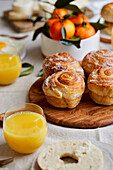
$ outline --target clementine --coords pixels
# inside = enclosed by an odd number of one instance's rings
[[[56,18],[60,17],[62,20],[65,14],[66,16],[68,13],[68,11],[64,9],[60,8],[59,9],[55,9],[53,12],[53,17]]]
[[[90,37],[94,35],[96,32],[93,26],[88,23],[87,24],[83,26],[84,25],[81,25],[77,27],[76,28],[75,34],[76,36],[80,36],[82,38],[80,39],[85,39]]]
[[[80,14],[79,13],[77,17],[75,17],[67,18],[70,20],[74,23],[81,24],[84,22],[89,22],[89,20],[86,16],[85,14],[81,13]]]
[[[61,21],[57,21],[52,24],[49,31],[50,35],[52,39],[59,40],[63,38],[62,35],[61,30],[63,26],[64,26],[64,27],[66,31],[66,39],[69,39],[73,37],[75,33],[75,27],[73,23],[74,22],[69,21],[71,20],[65,19],[67,20],[63,20],[61,23]]]
[[[51,18],[53,19],[49,19],[47,22],[49,26],[50,28],[51,26],[54,22],[61,20],[58,18]]]

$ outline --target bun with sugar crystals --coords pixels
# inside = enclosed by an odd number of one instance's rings
[[[73,108],[77,106],[75,105],[78,105],[80,101],[85,88],[85,86],[84,79],[79,74],[71,72],[65,71],[60,71],[58,72],[53,74],[47,78],[45,80],[43,84],[43,90],[45,94],[48,103],[49,103],[53,106],[60,108]]]
[[[73,58],[72,56],[67,53],[63,52],[64,53],[57,53],[50,56],[46,57],[43,63],[43,65],[44,77],[46,78],[54,73],[58,72],[59,71],[67,70],[76,73],[74,72],[78,73],[84,77],[84,72],[78,61]]]
[[[111,50],[101,49],[101,50],[89,52],[84,58],[82,62],[82,66],[88,76],[94,69],[98,69],[100,67],[113,67],[113,51]]]
[[[113,104],[113,68],[108,67],[104,67],[102,68],[96,69],[89,75],[87,83],[87,86],[89,90],[90,97],[97,103],[103,105],[109,105]]]

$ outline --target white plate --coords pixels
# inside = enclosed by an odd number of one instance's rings
[[[104,159],[104,165],[103,170],[113,170],[113,146],[102,142],[95,141],[91,141],[92,143],[93,144],[100,148],[102,150]],[[32,165],[31,170],[40,170],[39,166],[38,168],[37,160],[36,162],[38,155],[34,161],[33,161]]]
[[[17,41],[13,40],[9,38],[7,38],[0,36],[0,41],[3,42],[4,42],[15,47],[16,47],[17,50],[20,56],[20,57],[22,61],[25,56],[26,54],[26,49],[24,44]]]

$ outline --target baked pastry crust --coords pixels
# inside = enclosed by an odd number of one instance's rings
[[[106,20],[104,21],[111,22],[113,23],[113,3],[109,3],[105,5],[104,5],[102,9],[101,10],[101,16]]]
[[[95,52],[96,51],[93,51],[88,53],[84,58],[82,62],[82,66],[88,76],[94,69],[98,69],[100,67],[113,67],[113,51],[111,50],[102,49]]]
[[[84,78],[84,72],[78,61],[73,58],[72,56],[67,53],[63,52],[64,53],[57,53],[47,57],[46,58],[43,63],[43,65],[44,77],[46,78],[56,72],[66,70],[70,71],[75,73],[76,72],[83,76]]]
[[[108,22],[104,21],[104,24],[108,26],[108,27],[103,30],[106,34],[111,35],[112,31],[113,23]]]
[[[113,104],[113,68],[107,67],[102,67],[104,68],[95,69],[89,76],[87,82],[87,84],[89,91],[90,96],[96,103],[104,105],[109,105]]]
[[[54,106],[60,108],[73,108],[77,105],[79,104],[81,98],[84,91],[85,87],[84,79],[79,74],[66,71],[61,71],[56,73],[55,73],[50,76],[46,79],[45,80],[42,87],[45,94],[46,98],[48,102],[49,103]]]

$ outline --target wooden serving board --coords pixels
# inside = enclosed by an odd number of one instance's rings
[[[88,90],[86,90],[83,96],[81,101],[78,106],[73,109],[64,109],[56,108],[47,103],[45,96],[42,90],[42,88],[43,78],[40,78],[32,85],[29,91],[29,102],[34,103],[41,106],[44,110],[44,112],[48,121],[53,123],[59,125],[70,127],[79,128],[95,128],[100,127],[111,124],[113,123],[113,106],[104,106],[98,105],[91,100],[88,93]]]
[[[27,32],[35,30],[40,27],[44,25],[44,22],[37,22],[35,26],[33,26],[33,22],[29,21],[10,21],[12,26],[16,32],[20,33]]]

